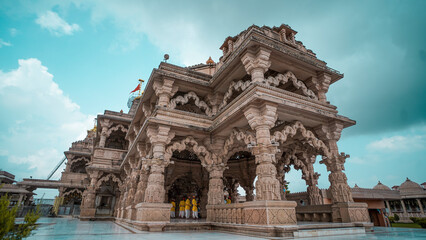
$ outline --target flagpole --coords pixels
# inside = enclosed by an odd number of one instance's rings
[[[141,96],[142,83],[145,81],[141,79],[139,79],[140,83],[139,92],[139,96]]]

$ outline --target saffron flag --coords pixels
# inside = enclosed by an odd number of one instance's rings
[[[140,86],[141,87],[139,83],[138,86],[132,91],[130,93],[136,92],[136,91],[140,90]]]

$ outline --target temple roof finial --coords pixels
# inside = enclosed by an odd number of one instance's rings
[[[206,64],[214,64],[216,63],[212,60],[211,55],[208,60],[207,59]]]

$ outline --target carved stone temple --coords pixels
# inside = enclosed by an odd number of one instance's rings
[[[297,32],[285,24],[274,28],[253,26],[233,37],[227,37],[220,48],[224,53],[217,63],[210,59],[206,63],[188,67],[182,67],[163,62],[152,71],[143,94],[133,100],[129,113],[107,111],[102,115],[98,115],[96,128],[90,131],[86,139],[75,143],[66,153],[68,164],[61,180],[81,185],[71,188],[61,188],[62,197],[76,192],[82,194],[80,220],[112,218],[117,222],[145,230],[157,231],[174,229],[170,217],[171,199],[178,201],[183,197],[195,195],[200,199],[201,217],[207,219],[202,225],[215,229],[242,231],[272,231],[273,226],[293,226],[297,229],[297,220],[320,222],[359,223],[370,222],[366,203],[354,202],[345,172],[345,161],[349,156],[339,151],[337,143],[344,128],[355,125],[355,121],[338,114],[337,108],[327,100],[328,89],[334,83],[343,78],[343,74],[331,68],[295,38]],[[307,185],[308,205],[296,207],[296,201],[287,201],[284,193],[285,175],[292,167],[302,171],[302,179]],[[317,159],[328,168],[329,174],[331,202],[324,205],[317,185],[319,174],[315,172],[314,164]],[[237,190],[238,186],[246,191],[245,201],[238,201]],[[224,191],[232,198],[232,204],[224,204]]]

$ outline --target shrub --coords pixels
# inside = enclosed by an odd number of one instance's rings
[[[395,218],[392,216],[390,216],[389,219],[390,223],[395,223]]]
[[[422,219],[423,218],[412,217],[408,218],[414,223],[416,223]]]
[[[36,229],[36,222],[40,216],[40,212],[39,207],[34,211],[30,211],[25,215],[23,223],[17,224],[15,222],[16,213],[18,209],[17,205],[11,208],[9,208],[10,201],[7,195],[5,195],[0,198],[0,239],[13,240],[19,240],[29,236],[32,231]]]
[[[395,222],[398,222],[400,219],[399,215],[395,214],[394,213],[394,218]]]
[[[422,228],[426,228],[426,218],[420,218],[422,219],[418,220],[419,221],[415,223],[419,224]]]

